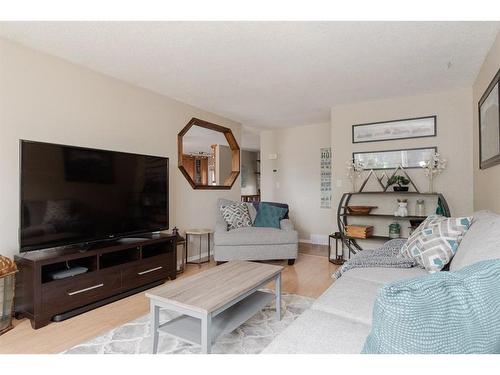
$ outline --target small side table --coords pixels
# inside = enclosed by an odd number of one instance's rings
[[[344,243],[341,236],[340,232],[337,232],[330,234],[328,240],[328,258],[329,262],[330,262],[337,265],[342,265],[345,261],[343,257],[344,251]],[[331,257],[331,239],[335,239],[335,257],[333,260]],[[339,239],[341,243],[341,252],[339,255],[338,250],[338,243]]]
[[[208,229],[190,229],[185,231],[186,241],[186,252],[185,256],[186,264],[197,264],[201,267],[201,264],[210,262],[210,241],[212,230]],[[199,257],[198,261],[188,262],[188,252],[189,236],[193,236],[199,236]],[[207,244],[208,258],[205,260],[202,259],[202,237],[207,234]]]

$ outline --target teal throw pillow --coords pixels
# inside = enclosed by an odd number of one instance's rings
[[[467,354],[500,353],[500,259],[479,262],[458,271],[433,273],[423,277],[389,283],[380,289],[374,305],[372,329],[366,340],[362,353],[373,354]]]
[[[270,204],[264,202],[259,205],[259,209],[257,215],[253,224],[254,227],[270,227],[280,229],[280,222],[285,216],[288,210],[287,208],[274,206]]]

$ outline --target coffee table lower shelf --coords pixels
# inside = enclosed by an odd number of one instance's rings
[[[257,291],[212,318],[211,329],[212,337],[211,339],[212,343],[221,335],[231,332],[245,322],[275,299],[275,295],[272,293]],[[191,344],[201,345],[201,320],[196,318],[185,315],[180,316],[160,325],[159,331],[176,337]]]

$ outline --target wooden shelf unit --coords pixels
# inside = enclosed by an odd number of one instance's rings
[[[85,251],[77,247],[58,248],[27,253],[14,257],[19,270],[16,280],[15,312],[17,317],[29,318],[34,329],[42,328],[51,321],[60,321],[163,283],[168,279],[176,279],[176,236],[170,235],[156,234],[144,237],[100,243]],[[86,273],[53,281],[50,274],[56,271],[62,271],[68,267],[81,266],[88,268]]]
[[[424,193],[409,191],[364,191],[362,192],[358,192],[346,193],[344,194],[357,195],[369,194],[371,195],[376,194],[380,194],[387,195],[385,194],[404,195],[416,195],[431,196],[435,196],[442,195],[439,193]]]
[[[376,235],[373,235],[369,237],[365,238],[349,236],[345,235],[344,238],[352,240],[357,240],[370,239],[387,240],[392,239],[388,236]]]
[[[450,217],[451,215],[448,205],[442,193],[422,193],[416,192],[386,191],[364,191],[362,192],[358,192],[344,193],[339,203],[337,211],[337,221],[342,243],[346,245],[349,252],[354,254],[363,249],[357,241],[360,240],[390,240],[391,238],[387,235],[376,235],[366,238],[360,238],[347,236],[345,227],[348,225],[348,218],[357,217],[363,217],[377,219],[387,219],[412,221],[425,220],[426,216],[419,216],[411,215],[404,217],[395,216],[392,214],[366,214],[362,215],[356,214],[351,214],[347,212],[347,207],[352,197],[358,195],[377,195],[387,195],[406,196],[410,195],[429,196],[435,196],[439,200],[440,200],[443,207],[445,216]]]
[[[404,217],[391,215],[389,214],[355,214],[343,213],[345,214],[341,214],[341,216],[363,217],[371,217],[390,218],[396,220],[426,220],[424,219],[428,217],[426,216],[415,216],[409,215]]]

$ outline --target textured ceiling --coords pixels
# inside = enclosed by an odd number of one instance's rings
[[[329,121],[329,107],[352,102],[444,90],[471,85],[499,29],[499,23],[485,22],[15,22],[1,22],[0,34],[23,44],[66,59],[98,71],[255,127],[282,127]]]

